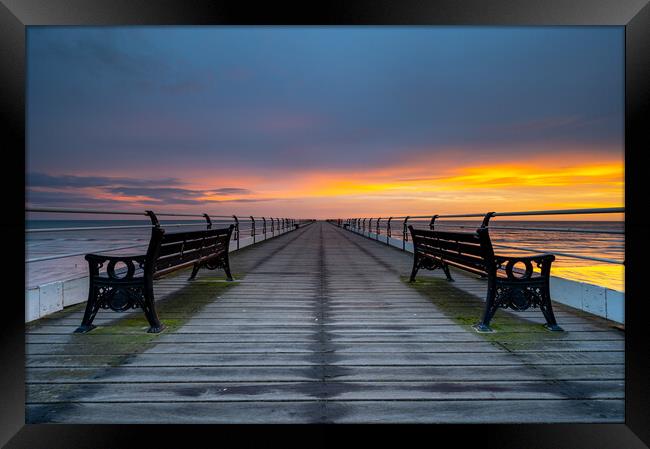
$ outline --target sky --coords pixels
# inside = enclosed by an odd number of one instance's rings
[[[612,27],[207,27],[27,27],[27,202],[33,206],[143,210],[315,218],[433,214],[624,206],[624,28]]]

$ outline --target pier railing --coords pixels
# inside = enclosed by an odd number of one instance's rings
[[[464,230],[473,231],[481,227],[490,229],[492,243],[496,250],[503,248],[512,256],[530,253],[552,253],[557,257],[550,281],[550,293],[553,300],[625,326],[625,298],[623,273],[617,269],[625,267],[625,223],[617,215],[624,215],[625,208],[594,208],[586,209],[539,210],[529,211],[418,215],[406,216],[362,217],[328,220],[333,224],[364,236],[380,244],[385,244],[409,252],[414,250],[408,230],[409,224],[418,229]],[[557,221],[547,224],[537,217],[558,216],[568,217],[572,215],[588,218],[574,222]],[[603,214],[611,220],[587,220],[595,215],[601,218]],[[532,220],[520,219],[531,216]],[[507,218],[501,222],[496,218]],[[580,260],[589,261],[584,264]]]
[[[498,217],[526,217],[579,215],[624,214],[625,208],[593,208],[589,209],[541,210],[532,211],[498,212],[456,214],[444,214],[401,216],[341,218],[327,220],[332,223],[381,242],[407,250],[409,239],[408,226],[412,225],[415,229],[424,229],[453,228],[459,230],[473,230],[479,227],[490,228],[501,232],[516,231],[535,231],[580,234],[624,235],[625,231],[620,229],[597,229],[569,227],[554,227],[524,226],[511,223],[505,226],[491,224],[491,219]],[[610,264],[625,265],[624,258],[620,259],[607,258],[561,251],[563,252],[552,251],[554,255],[570,258],[588,260]],[[542,248],[534,248],[529,246],[509,245],[494,243],[494,247],[503,248],[525,252],[549,252]],[[472,224],[444,223],[444,219],[476,219],[481,219],[480,223]]]
[[[54,227],[29,227],[25,230],[26,234],[54,233],[67,232],[88,232],[110,230],[126,230],[149,229],[153,227],[174,228],[203,227],[208,228],[235,225],[232,236],[235,249],[239,249],[244,238],[251,238],[253,243],[285,233],[301,225],[312,222],[315,220],[283,217],[267,217],[247,215],[212,215],[205,213],[193,214],[187,213],[155,212],[151,210],[137,211],[101,210],[45,207],[27,207],[25,212],[60,216],[61,214],[115,216],[137,216],[149,219],[150,224],[90,226]],[[25,259],[29,263],[65,258],[82,255],[92,252],[111,252],[140,247],[145,248],[148,244],[148,239],[143,239],[139,243],[87,250]]]

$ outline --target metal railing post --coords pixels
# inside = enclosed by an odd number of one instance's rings
[[[211,229],[212,227],[212,223],[210,218],[208,214],[206,213],[203,214],[203,215],[206,220],[207,224],[207,229]]]
[[[235,219],[234,237],[237,243],[236,246],[237,249],[241,248],[240,247],[240,238],[239,225],[239,221],[236,215],[233,215],[234,221]]]
[[[363,218],[362,225],[362,233],[365,234],[366,224],[365,226],[366,218]]]
[[[149,216],[150,219],[152,223],[152,226],[155,227],[159,228],[160,226],[159,220],[158,219],[154,212],[151,210],[146,210],[145,213],[145,215]]]
[[[263,223],[263,229],[264,239],[266,240],[267,229],[266,228],[266,221],[265,217],[262,217]]]
[[[407,224],[408,220],[410,217],[408,216],[406,217],[405,218],[403,224],[403,249],[405,252],[405,245],[408,240],[408,235]]]
[[[481,228],[485,228],[489,226],[489,222],[491,218],[495,215],[495,212],[488,212],[483,219],[481,226]]]
[[[429,223],[430,230],[434,230],[435,223],[436,217],[437,219],[439,215],[435,214],[437,215],[433,215],[431,219],[430,224]]]
[[[389,241],[392,234],[391,233],[391,221],[393,217],[389,217],[387,223],[387,245],[391,245]]]
[[[376,222],[376,238],[377,242],[379,240],[380,230],[380,223],[381,217],[379,217]]]
[[[251,222],[251,235],[253,239],[253,245],[256,241],[256,237],[255,236],[256,232],[255,225],[255,220],[253,216],[250,216]]]

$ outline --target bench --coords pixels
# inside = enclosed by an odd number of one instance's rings
[[[554,331],[563,331],[557,324],[553,311],[549,289],[549,284],[551,265],[555,258],[553,254],[540,254],[527,257],[495,255],[488,231],[485,227],[478,228],[476,232],[451,232],[431,230],[419,230],[409,226],[414,248],[414,261],[409,282],[413,282],[420,268],[431,270],[441,268],[449,281],[454,281],[448,267],[452,266],[487,279],[488,284],[485,307],[482,320],[473,327],[477,332],[493,332],[488,326],[498,307],[521,311],[531,307],[540,308],[546,320],[545,328]],[[518,269],[515,265],[523,265],[523,269]],[[541,271],[534,271],[533,264]]]
[[[154,280],[175,271],[192,266],[193,270],[189,280],[193,280],[201,267],[212,269],[223,268],[229,281],[233,280],[230,270],[228,253],[230,240],[234,225],[227,228],[171,233],[167,233],[156,224],[152,229],[152,233],[146,254],[133,256],[121,255],[114,256],[91,254],[85,256],[89,266],[89,291],[87,304],[81,325],[76,329],[74,333],[85,333],[96,327],[92,323],[99,308],[108,309],[119,312],[141,307],[150,325],[149,333],[160,333],[165,327],[159,319],[155,309],[153,285]],[[100,274],[100,270],[107,262],[106,271]],[[123,265],[122,269],[115,271],[118,264]]]

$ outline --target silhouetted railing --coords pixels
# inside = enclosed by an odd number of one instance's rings
[[[479,213],[440,215],[425,215],[352,218],[327,220],[331,223],[390,245],[392,240],[399,240],[403,250],[406,250],[406,244],[409,240],[408,229],[409,224],[420,229],[449,228],[475,230],[477,226],[473,225],[441,223],[437,221],[441,219],[464,218],[482,218],[481,227],[502,231],[544,231],[566,233],[571,233],[624,235],[624,230],[616,229],[562,228],[558,227],[548,228],[536,226],[523,226],[511,225],[507,226],[491,225],[490,220],[495,217],[549,216],[556,215],[583,215],[606,214],[620,214],[625,212],[625,208],[594,208],[590,209],[577,209]],[[552,251],[555,255],[572,258],[624,265],[626,261],[601,257],[582,255],[569,252],[562,252]],[[494,244],[492,246],[528,252],[548,252],[544,249],[525,246]]]
[[[126,230],[147,229],[153,227],[175,228],[198,227],[227,226],[231,224],[235,225],[232,235],[232,239],[236,244],[235,248],[239,250],[242,237],[250,236],[254,242],[277,236],[295,229],[301,225],[313,222],[315,220],[291,218],[226,215],[210,215],[206,213],[198,214],[155,212],[150,210],[142,211],[97,210],[87,209],[36,207],[26,207],[26,213],[61,214],[70,214],[83,215],[87,214],[104,215],[137,216],[146,217],[150,220],[151,224],[92,226],[54,227],[46,228],[28,228],[24,231],[28,234],[67,232],[83,232],[113,230]],[[57,259],[82,255],[92,252],[108,252],[140,247],[147,247],[148,239],[140,243],[106,248],[100,248],[69,253],[52,255],[27,259],[26,263]],[[193,219],[198,222],[182,223],[175,222],[167,223],[161,223],[159,219],[167,217]]]

